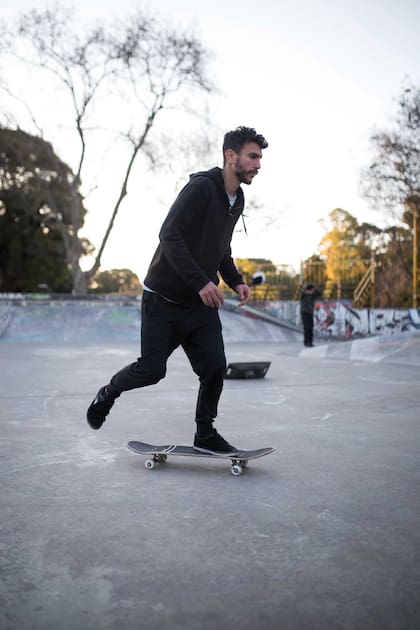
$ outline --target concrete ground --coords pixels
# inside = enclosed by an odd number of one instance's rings
[[[269,360],[272,364],[265,379],[226,381],[216,426],[229,441],[242,448],[276,447],[276,453],[251,463],[240,478],[231,476],[228,461],[174,458],[152,471],[145,470],[144,459],[126,449],[127,440],[136,439],[158,443],[191,443],[197,382],[181,351],[170,359],[167,378],[156,386],[122,395],[101,431],[92,431],[85,422],[85,411],[95,392],[115,371],[138,356],[137,343],[33,342],[0,342],[1,398],[1,481],[0,630],[137,630],[141,629],[210,630],[233,626],[247,630],[318,630],[343,629],[414,630],[420,627],[420,364],[420,335],[393,340],[391,351],[384,341],[323,344],[303,351],[300,338],[292,335],[280,342],[227,343],[228,361]]]

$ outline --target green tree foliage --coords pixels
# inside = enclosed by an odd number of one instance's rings
[[[336,297],[339,289],[341,298],[352,299],[353,292],[367,267],[371,262],[373,253],[375,262],[375,304],[379,307],[401,307],[409,305],[411,274],[410,270],[411,258],[410,250],[412,241],[410,229],[399,226],[392,226],[382,230],[373,224],[367,223],[359,223],[355,217],[341,209],[335,209],[329,215],[329,222],[325,226],[327,231],[319,246],[320,256],[315,255],[303,263],[304,279],[320,286],[324,285],[324,297]],[[324,281],[314,279],[314,273],[320,273],[322,261],[324,265]]]
[[[30,292],[38,290],[41,284],[53,292],[71,291],[72,281],[67,253],[68,246],[76,239],[79,257],[89,250],[89,241],[77,239],[77,231],[82,227],[85,213],[77,180],[69,167],[57,157],[50,143],[22,131],[0,128],[0,290]]]
[[[98,293],[103,293],[107,294],[111,293],[134,294],[134,293],[138,294],[141,290],[142,286],[137,275],[129,269],[113,269],[109,270],[105,270],[97,274],[90,285],[90,289]]]
[[[365,223],[359,224],[356,218],[348,212],[339,208],[330,211],[328,225],[324,224],[327,231],[320,244],[320,254],[326,262],[325,271],[327,282],[354,284],[366,270],[366,265],[370,259],[370,252],[374,242],[381,230],[374,225]]]

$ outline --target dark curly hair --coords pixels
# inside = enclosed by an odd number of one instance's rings
[[[268,143],[262,135],[257,133],[255,129],[250,127],[240,126],[234,130],[227,132],[224,137],[223,146],[223,156],[227,149],[231,149],[238,153],[240,152],[245,144],[251,142],[257,143],[262,150],[268,147]]]

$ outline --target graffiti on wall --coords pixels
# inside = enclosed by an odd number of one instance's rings
[[[394,333],[420,329],[420,316],[417,309],[354,309],[351,304],[344,301],[319,301],[315,303],[314,320],[315,332],[322,338],[331,338],[352,339],[374,334],[389,335]],[[271,301],[265,303],[264,310],[273,316],[301,328],[300,307],[299,302],[289,302]]]
[[[320,302],[315,305],[314,322],[315,329],[321,337],[336,337],[350,339],[373,334],[389,335],[398,332],[404,332],[418,328],[420,323],[419,316],[416,309],[356,309],[343,302]]]
[[[330,302],[318,302],[315,304],[314,319],[314,327],[321,337],[326,338],[336,337],[349,339],[368,334],[367,330],[368,326],[367,313],[362,310],[357,310],[341,302],[332,301]]]

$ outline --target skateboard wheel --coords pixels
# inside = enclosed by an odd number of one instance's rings
[[[241,475],[243,471],[242,466],[238,464],[234,464],[233,466],[232,464],[231,471],[232,475],[236,476],[240,476]]]
[[[151,459],[149,459],[145,461],[145,465],[146,469],[147,469],[151,470],[155,468],[155,461]]]

